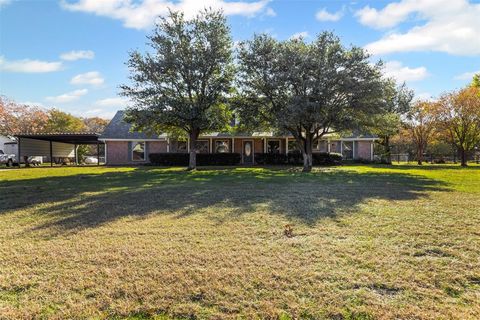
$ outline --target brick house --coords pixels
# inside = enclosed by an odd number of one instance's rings
[[[188,142],[170,139],[167,135],[151,135],[141,132],[131,131],[131,125],[123,121],[124,111],[118,111],[99,138],[105,145],[106,165],[144,164],[149,162],[149,154],[154,153],[183,152],[189,152]],[[241,154],[242,164],[255,164],[255,154],[264,153],[287,153],[296,150],[296,144],[293,136],[284,135],[280,136],[266,133],[240,134],[212,133],[200,136],[197,142],[197,153],[212,153],[235,152]],[[314,143],[314,152],[332,152],[341,153],[345,160],[354,160],[358,159],[373,160],[373,148],[376,137],[367,135],[363,136],[334,137],[326,135]]]

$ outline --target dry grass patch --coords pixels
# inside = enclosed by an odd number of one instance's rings
[[[8,318],[158,318],[197,318],[202,319],[249,318],[372,319],[395,318],[479,318],[480,312],[480,168],[393,166],[347,166],[340,168],[319,169],[309,175],[290,168],[256,168],[216,169],[187,172],[182,169],[140,168],[56,168],[27,169],[0,172],[0,314]]]

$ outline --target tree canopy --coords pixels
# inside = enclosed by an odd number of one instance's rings
[[[0,96],[0,134],[7,135],[13,135],[21,133],[36,133],[45,131],[49,116],[48,113],[41,108],[35,106],[31,106],[23,104],[19,104],[11,100],[4,96]]]
[[[280,132],[288,132],[294,136],[304,158],[304,171],[310,171],[312,166],[312,147],[313,141],[329,133],[360,127],[359,119],[365,118],[364,114],[381,110],[384,89],[380,63],[373,65],[369,62],[369,55],[362,49],[357,47],[345,48],[338,37],[331,33],[323,32],[311,43],[305,43],[302,38],[280,42],[268,35],[256,35],[252,40],[241,42],[239,52],[239,96],[236,102],[236,108],[242,121],[257,126],[267,127]]]
[[[132,85],[121,85],[122,93],[133,101],[133,106],[127,109],[127,121],[133,123],[135,128],[146,131],[174,133],[182,132],[190,139],[190,169],[196,168],[196,140],[201,133],[225,129],[231,117],[230,110],[226,104],[226,99],[231,90],[231,85],[234,75],[234,70],[230,32],[225,16],[220,12],[204,10],[191,20],[186,20],[183,13],[171,12],[168,17],[161,18],[152,35],[148,37],[153,52],[142,53],[133,51],[127,64],[131,72],[130,78]]]

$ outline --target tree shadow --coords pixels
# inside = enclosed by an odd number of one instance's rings
[[[325,170],[308,174],[300,173],[295,168],[275,168],[237,168],[200,170],[195,172],[175,171],[157,168],[137,168],[127,172],[110,172],[99,174],[82,174],[58,177],[44,177],[35,179],[0,182],[0,193],[4,195],[0,201],[0,214],[29,209],[45,218],[34,230],[48,230],[54,233],[76,232],[86,228],[93,228],[126,216],[141,218],[153,214],[170,214],[179,219],[210,210],[211,218],[220,223],[263,208],[271,214],[282,215],[295,222],[311,225],[326,217],[334,217],[339,214],[352,212],[361,204],[371,199],[379,199],[401,201],[412,200],[427,196],[430,191],[448,190],[448,186],[443,182],[405,173],[377,172],[361,173],[345,170]]]
[[[416,170],[433,171],[440,170],[438,171],[447,170],[451,171],[464,170],[480,170],[480,166],[472,162],[466,167],[461,167],[460,164],[449,165],[447,164],[429,164],[427,163],[423,165],[412,164],[408,164],[390,165],[384,164],[366,165],[371,167],[380,168],[390,169],[407,170]]]

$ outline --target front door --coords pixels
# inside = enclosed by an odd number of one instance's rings
[[[253,142],[251,141],[244,141],[243,144],[243,163],[246,164],[253,164],[253,152],[254,154],[253,147]]]

